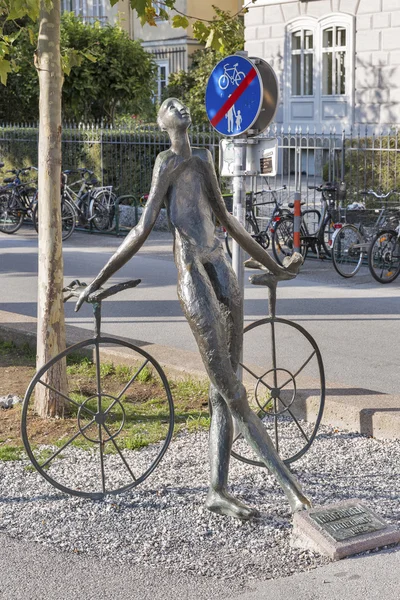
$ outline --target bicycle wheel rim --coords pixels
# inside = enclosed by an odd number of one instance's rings
[[[23,219],[23,213],[19,207],[17,198],[13,195],[6,195],[0,196],[0,231],[4,233],[11,234],[15,233],[22,225]]]
[[[279,446],[280,433],[275,431],[280,428],[287,435],[282,427],[287,428],[287,419],[288,415],[294,421],[288,425],[299,434],[300,441],[296,441],[295,447],[283,448],[283,454],[289,454],[281,457],[286,464],[291,464],[300,458],[308,451],[314,440],[322,419],[325,401],[325,373],[321,354],[314,338],[301,326],[294,322],[279,318],[265,318],[250,324],[244,330],[245,341],[244,348],[244,358],[246,362],[246,334],[256,329],[263,334],[270,330],[272,336],[272,326],[281,328],[292,341],[297,342],[297,350],[307,350],[306,360],[298,359],[301,369],[297,368],[293,378],[289,364],[292,360],[297,361],[292,352],[288,350],[288,357],[284,359],[284,352],[280,353],[276,346],[277,353],[275,357],[276,362],[275,367],[271,368],[272,364],[259,364],[255,367],[243,364],[244,373],[248,375],[251,381],[258,381],[273,370],[289,373],[292,377],[294,394],[292,404],[288,405],[289,411],[283,406],[283,410],[276,410],[276,418],[272,412],[272,417],[266,425],[267,431],[272,432],[271,438],[279,454],[282,454]],[[298,418],[300,414],[309,414],[303,405],[303,395],[304,381],[299,380],[307,369],[313,369],[318,376],[312,380],[318,389],[315,395],[318,399],[313,401],[313,408],[317,400],[319,405],[312,423],[304,425],[304,416]],[[264,467],[264,463],[232,450],[232,455],[237,459],[252,465]],[[307,388],[305,393],[309,394],[308,386],[310,381],[307,377],[306,383]],[[256,413],[260,416],[259,412],[260,405],[257,400]],[[254,339],[250,339],[250,345],[254,347]],[[262,335],[263,342],[267,336]],[[251,400],[249,405],[254,409]],[[281,336],[278,332],[278,342]],[[263,350],[263,360],[266,355]],[[295,423],[297,418],[300,424]],[[308,431],[302,432],[301,428]],[[306,441],[302,442],[303,436]],[[288,377],[283,373],[285,379]],[[289,414],[291,409],[293,415]],[[287,368],[281,366],[285,364]],[[298,385],[295,384],[297,378]]]
[[[361,267],[363,258],[362,244],[365,240],[359,230],[354,225],[346,225],[338,230],[335,235],[332,248],[332,258],[334,267],[338,274],[345,278],[353,277]]]
[[[369,248],[368,257],[368,263],[370,272],[376,281],[383,284],[391,283],[397,278],[400,272],[400,245],[397,232],[393,230],[383,230],[378,233],[373,240]]]
[[[34,467],[48,482],[61,491],[76,496],[98,499],[108,494],[117,494],[122,493],[138,485],[152,473],[164,455],[172,437],[174,424],[174,411],[172,397],[166,377],[160,366],[148,353],[132,344],[116,338],[101,337],[85,340],[68,348],[50,361],[39,370],[31,382],[25,396],[22,413],[22,423],[21,428],[23,442],[27,453]],[[31,412],[32,406],[32,394],[39,381],[47,372],[50,368],[66,358],[69,354],[81,351],[88,347],[100,348],[102,346],[111,347],[122,346],[137,355],[147,364],[151,364],[160,380],[165,391],[165,401],[169,415],[165,438],[155,446],[149,459],[150,463],[139,476],[132,479],[124,469],[124,480],[128,478],[129,482],[112,489],[90,491],[82,489],[82,485],[90,485],[85,482],[91,478],[86,474],[82,484],[82,474],[81,478],[81,487],[69,484],[60,483],[57,478],[46,470],[46,465],[41,464],[41,446],[36,446],[29,441],[32,436],[31,428],[32,418]],[[74,439],[83,435],[81,430],[88,431],[87,427],[83,425],[82,413],[86,410],[81,408],[87,406],[86,401],[82,402],[77,414],[77,421],[80,432]],[[48,434],[51,424],[51,420],[46,420],[46,430]],[[55,460],[61,451],[66,451],[64,446],[54,457],[49,460]],[[103,464],[105,452],[99,451],[103,458],[99,463]],[[102,448],[99,440],[92,440],[97,444],[98,448]],[[71,398],[67,406],[75,406]],[[114,444],[111,439],[102,442]],[[102,392],[102,396],[109,396],[106,392]],[[54,422],[60,423],[60,418]],[[114,435],[115,440],[119,432]],[[121,463],[126,466],[121,458]]]

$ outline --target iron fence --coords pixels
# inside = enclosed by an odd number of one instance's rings
[[[297,128],[292,130],[272,127],[263,136],[277,139],[278,155],[278,172],[276,176],[268,179],[258,178],[252,184],[260,189],[268,185],[273,189],[287,185],[286,198],[292,198],[297,183],[309,205],[319,202],[319,197],[309,187],[325,181],[346,181],[349,201],[357,199],[360,191],[371,187],[376,190],[387,191],[396,187],[400,178],[399,134],[396,127],[370,134],[367,129],[345,132],[336,132],[333,128],[326,132],[319,132]],[[113,185],[119,195],[130,194],[139,197],[149,190],[154,162],[158,153],[169,147],[169,137],[154,124],[135,123],[117,128],[98,124],[81,124],[65,123],[62,136],[63,169],[86,167],[94,171],[104,185]],[[34,124],[2,124],[0,128],[0,160],[5,162],[5,169],[37,164],[38,127]],[[191,127],[190,138],[192,145],[206,147],[211,151],[218,171],[220,137],[211,127]],[[224,191],[230,191],[231,178],[221,178],[221,186]]]

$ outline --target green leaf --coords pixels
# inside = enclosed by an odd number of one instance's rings
[[[159,18],[163,19],[164,20],[169,20],[169,15],[167,11],[161,8],[159,11]]]
[[[206,42],[206,48],[210,48],[213,47],[214,40],[215,36],[215,29],[211,28]]]
[[[82,52],[83,56],[93,63],[97,62],[97,57],[90,52],[88,51],[84,52]]]
[[[29,26],[28,31],[28,33],[30,41],[31,44],[34,45],[36,44],[36,37],[34,32]]]
[[[1,59],[0,62],[0,79],[2,84],[5,85],[7,84],[7,79],[8,75],[12,70],[10,61],[9,61],[5,59]]]
[[[175,28],[179,28],[181,27],[185,29],[189,26],[189,22],[187,18],[185,16],[179,15],[175,15],[172,20],[172,26]]]

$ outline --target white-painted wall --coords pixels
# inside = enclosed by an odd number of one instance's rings
[[[400,0],[310,0],[303,2],[299,0],[257,0],[249,8],[245,18],[245,48],[250,55],[264,58],[275,70],[280,81],[281,101],[276,121],[285,125],[320,126],[347,126],[355,124],[383,125],[400,123]],[[323,97],[320,80],[322,53],[322,23],[328,23],[330,18],[332,23],[343,21],[348,24],[351,39],[347,39],[346,96]],[[291,97],[290,25],[300,17],[316,27],[314,70],[314,95],[300,98]]]

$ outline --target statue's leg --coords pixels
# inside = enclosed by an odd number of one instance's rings
[[[207,269],[196,259],[189,263],[178,264],[179,277],[178,294],[187,319],[196,339],[203,361],[211,382],[225,401],[246,440],[271,472],[275,475],[286,494],[293,512],[310,506],[310,502],[302,492],[299,484],[278,455],[260,420],[250,409],[245,388],[237,378],[230,359],[226,326],[225,309],[221,304],[209,275],[211,267]],[[235,277],[224,261],[217,259],[213,264],[214,276],[228,288],[231,284],[233,292],[237,285]],[[211,432],[216,446],[226,444],[230,445],[228,436],[218,437],[217,425],[222,423],[222,415]],[[221,498],[218,512],[231,515],[233,511],[227,508]],[[237,331],[238,340],[241,337]],[[212,508],[217,511],[217,505]]]

